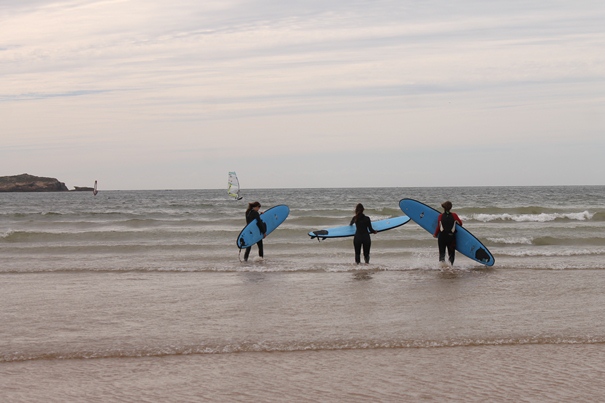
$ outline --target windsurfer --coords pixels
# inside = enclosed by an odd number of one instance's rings
[[[229,196],[236,200],[240,200],[243,198],[240,194],[240,188],[239,181],[235,172],[231,171],[233,172],[229,172],[228,181],[228,187],[227,192]]]

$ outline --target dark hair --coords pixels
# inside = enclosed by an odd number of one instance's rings
[[[257,201],[251,203],[249,203],[246,212],[247,215],[252,209],[257,207],[261,207],[261,204]]]
[[[353,219],[354,222],[357,222],[357,219],[363,214],[364,210],[365,210],[363,205],[360,203],[358,203],[355,208],[355,215]]]
[[[445,201],[445,202],[440,205],[444,208],[444,210],[449,213],[452,208],[453,207],[451,202],[449,201]]]

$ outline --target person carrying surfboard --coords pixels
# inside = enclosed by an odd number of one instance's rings
[[[356,231],[354,237],[355,262],[359,265],[361,258],[361,250],[363,246],[364,261],[367,265],[370,260],[371,239],[369,233],[375,234],[378,232],[373,229],[370,218],[364,215],[364,206],[360,203],[358,203],[355,209],[355,216],[351,219],[350,225],[356,224]]]
[[[257,201],[249,203],[246,212],[246,223],[248,224],[255,220],[260,231],[263,235],[263,240],[266,236],[266,224],[261,220],[259,211],[262,205]],[[257,242],[259,257],[262,258],[264,257],[263,241],[261,240]],[[252,246],[246,248],[244,256],[244,261],[248,260],[252,247]]]
[[[438,238],[439,260],[441,262],[445,262],[445,252],[447,248],[450,265],[454,265],[456,242],[455,238],[456,224],[461,226],[463,225],[461,220],[456,213],[451,212],[452,204],[449,200],[441,204],[441,205],[445,212],[439,215],[436,229],[435,229],[433,237]]]

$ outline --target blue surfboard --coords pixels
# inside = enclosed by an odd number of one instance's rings
[[[284,205],[278,205],[267,210],[262,214],[260,216],[261,220],[266,224],[266,236],[267,236],[276,229],[279,225],[285,221],[289,214],[290,210],[288,206]],[[236,244],[240,249],[250,247],[263,239],[263,235],[259,229],[256,220],[255,220],[246,225],[246,226],[237,237]]]
[[[356,231],[356,225],[348,225],[344,226],[321,230],[312,231],[308,234],[312,239],[316,238],[320,239],[344,237],[354,236]],[[371,222],[373,229],[380,232],[395,228],[403,225],[411,219],[407,216],[400,216]]]
[[[456,243],[456,250],[469,258],[487,266],[491,266],[495,263],[495,259],[486,247],[474,236],[462,226],[457,225],[455,233]],[[422,203],[412,199],[405,198],[401,200],[399,204],[402,211],[408,215],[411,219],[431,234],[434,234],[438,224],[438,217],[440,212]]]

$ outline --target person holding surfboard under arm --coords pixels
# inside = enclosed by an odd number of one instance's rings
[[[261,220],[259,212],[261,205],[258,201],[254,201],[256,202],[249,203],[246,212],[246,223],[248,224],[255,220],[260,231],[263,235],[263,240],[266,236],[266,224]],[[259,252],[259,257],[262,258],[264,257],[263,243],[262,238],[257,244]],[[252,247],[252,246],[246,248],[244,256],[244,261],[248,260]]]
[[[363,246],[364,261],[368,265],[370,258],[370,254],[371,242],[370,233],[375,234],[378,232],[373,229],[370,218],[363,214],[364,210],[364,206],[360,203],[358,203],[355,209],[355,216],[351,219],[350,225],[356,224],[356,231],[354,237],[355,263],[360,264],[361,252]]]
[[[463,225],[461,220],[456,213],[451,212],[452,204],[450,201],[446,201],[441,205],[445,212],[438,216],[437,226],[434,233],[434,237],[438,238],[439,260],[441,262],[445,262],[445,252],[447,248],[450,265],[454,265],[456,242],[455,238],[456,224],[461,226]]]

